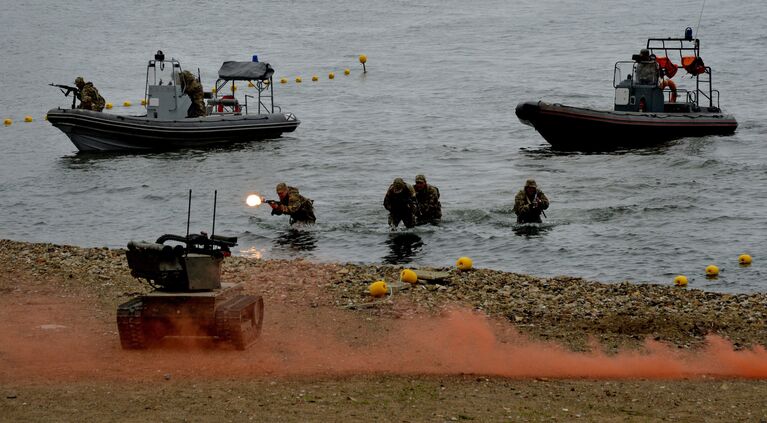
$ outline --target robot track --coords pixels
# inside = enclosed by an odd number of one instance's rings
[[[117,323],[121,345],[123,349],[143,349],[147,347],[147,341],[143,325],[142,310],[143,312],[143,303],[141,298],[136,298],[120,305],[117,310]]]
[[[260,334],[263,321],[264,305],[262,296],[239,295],[226,302],[217,308],[215,317],[216,323],[216,332],[219,339],[223,341],[229,342],[238,350],[244,350],[254,342]]]

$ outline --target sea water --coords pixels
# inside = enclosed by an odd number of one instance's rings
[[[336,1],[120,2],[98,3],[75,0],[53,6],[40,2],[4,1],[0,21],[2,40],[0,118],[13,118],[13,125],[0,128],[0,238],[90,246],[124,247],[130,239],[153,240],[163,233],[185,234],[188,190],[193,189],[191,231],[212,231],[214,189],[218,191],[215,233],[240,237],[236,254],[265,258],[300,258],[324,262],[399,263],[408,266],[451,266],[459,256],[471,256],[476,266],[546,276],[568,274],[596,280],[670,283],[677,273],[689,276],[692,287],[731,292],[765,291],[767,186],[764,55],[767,39],[763,27],[767,4],[760,0],[707,2],[701,15],[702,1],[589,2],[570,0],[538,1]],[[201,77],[205,89],[212,87],[223,60],[250,60],[253,54],[275,67],[275,82],[284,77],[291,82],[275,86],[276,103],[303,121],[295,132],[273,140],[213,149],[141,154],[78,154],[65,135],[42,119],[47,109],[70,104],[49,82],[71,84],[77,75],[93,82],[113,108],[109,113],[140,114],[147,64],[159,48]],[[639,52],[648,37],[681,37],[689,25],[702,40],[702,60],[713,69],[722,108],[736,116],[740,125],[734,137],[685,138],[656,148],[599,154],[553,152],[537,132],[519,122],[513,112],[518,102],[540,100],[603,109],[612,108],[612,64]],[[444,217],[441,225],[390,232],[382,202],[386,189],[396,176],[411,183],[419,172],[440,189]],[[268,207],[248,208],[243,199],[252,192],[275,199],[274,186],[283,180],[314,200],[318,223],[312,228],[290,228],[286,217],[270,217]],[[541,228],[517,227],[512,200],[527,178],[535,178],[552,203]],[[704,268],[713,263],[722,269],[719,279],[706,280]],[[738,267],[737,258],[743,252],[755,257],[751,267]],[[690,85],[690,76],[676,76],[678,86]],[[367,54],[366,75],[357,59]],[[241,84],[240,94],[255,94]],[[36,121],[23,123],[26,114]]]

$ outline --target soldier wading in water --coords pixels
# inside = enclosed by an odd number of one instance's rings
[[[442,216],[439,189],[432,185],[428,184],[424,175],[420,174],[415,177],[415,183],[414,187],[416,194],[417,207],[416,220],[416,225],[433,224],[439,224]]]
[[[417,207],[415,200],[415,190],[401,178],[396,178],[386,192],[383,204],[385,209],[389,211],[389,224],[392,229],[397,227],[401,221],[406,228],[415,227]]]
[[[528,179],[523,189],[519,191],[515,197],[515,202],[513,210],[517,216],[517,223],[542,223],[541,215],[549,207],[549,201],[543,192],[538,189],[535,180]]]
[[[315,223],[316,219],[313,207],[313,200],[307,198],[299,194],[299,189],[289,186],[282,182],[276,185],[276,192],[280,200],[277,202],[271,202],[268,204],[272,207],[271,215],[278,215],[286,214],[290,215],[290,223]]]

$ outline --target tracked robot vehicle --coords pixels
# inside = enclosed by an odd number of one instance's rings
[[[264,305],[262,297],[245,294],[243,284],[221,283],[221,266],[224,259],[232,254],[229,249],[237,244],[237,237],[215,236],[215,200],[214,196],[213,230],[210,236],[203,232],[199,234],[189,234],[189,215],[187,223],[187,236],[163,234],[154,242],[129,242],[126,254],[132,276],[145,281],[155,289],[151,293],[132,299],[117,308],[117,322],[122,349],[144,349],[167,337],[210,337],[217,341],[231,343],[238,351],[248,348],[259,336],[263,320]],[[189,199],[191,211],[191,189]]]

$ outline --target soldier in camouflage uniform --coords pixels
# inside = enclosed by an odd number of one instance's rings
[[[523,189],[518,192],[515,198],[515,202],[513,210],[517,216],[517,223],[541,223],[542,221],[540,216],[549,205],[549,201],[545,194],[537,188],[536,182],[532,179],[528,179]]]
[[[180,76],[183,92],[188,95],[192,102],[187,113],[187,118],[202,117],[206,116],[203,88],[200,82],[191,72],[184,70],[186,71],[181,72]]]
[[[417,206],[415,202],[415,192],[412,186],[406,184],[402,178],[396,178],[387,190],[383,204],[385,209],[389,211],[389,224],[392,228],[396,228],[401,221],[405,227],[410,228],[415,227],[415,215],[417,210]]]
[[[650,51],[646,48],[640,50],[639,58],[636,62],[636,81],[640,84],[656,84],[659,73],[659,66],[654,57],[650,55]]]
[[[77,108],[96,111],[102,112],[106,104],[104,98],[100,95],[98,91],[90,81],[86,83],[82,77],[77,77],[75,80],[75,85],[78,89],[76,94],[78,99],[80,100],[80,104]]]
[[[430,224],[438,224],[442,216],[441,210],[440,195],[438,188],[432,185],[427,184],[425,176],[420,174],[415,177],[415,183],[414,188],[416,193],[417,209],[416,216],[417,218],[416,225]]]
[[[299,194],[299,190],[295,187],[289,186],[282,182],[276,185],[276,192],[280,199],[279,202],[269,203],[272,209],[271,214],[275,215],[290,214],[290,224],[297,223],[315,223],[316,219],[313,207],[313,201]]]

